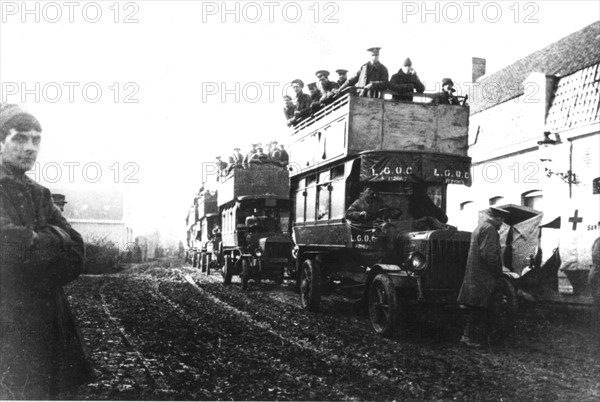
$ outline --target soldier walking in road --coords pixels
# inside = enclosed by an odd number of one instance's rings
[[[488,308],[490,297],[498,285],[502,277],[502,269],[501,248],[498,231],[505,219],[510,214],[507,210],[490,206],[487,218],[475,228],[472,234],[464,280],[458,298],[458,302],[469,307],[470,313],[460,342],[471,347],[477,347],[481,346],[470,337],[479,325],[484,325],[488,320],[490,312]]]

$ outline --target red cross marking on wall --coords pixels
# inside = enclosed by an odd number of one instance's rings
[[[578,217],[578,209],[576,209],[573,217],[569,218],[569,222],[571,222],[573,223],[572,230],[576,231],[577,225],[578,223],[582,222],[582,217]]]

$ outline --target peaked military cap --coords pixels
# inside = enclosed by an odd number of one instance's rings
[[[345,69],[339,69],[335,71],[337,72],[336,73],[340,75],[345,74],[349,71]]]
[[[442,81],[442,86],[449,85],[454,85],[454,84],[452,80],[453,79],[448,78],[444,78]]]
[[[320,70],[315,73],[315,74],[318,78],[319,75],[325,75],[323,76],[328,77],[330,74],[330,72],[326,70]]]
[[[293,84],[297,84],[302,87],[304,87],[304,85],[303,81],[299,79],[296,79],[291,82]]]
[[[374,54],[375,55],[379,55],[379,50],[380,52],[381,47],[372,47],[366,50]]]

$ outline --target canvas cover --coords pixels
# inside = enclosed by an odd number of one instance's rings
[[[511,214],[506,219],[499,231],[500,240],[501,241],[503,266],[520,275],[525,267],[529,266],[529,256],[537,257],[540,241],[540,227],[543,217],[543,213],[534,209],[528,207],[512,204],[506,204],[498,207],[508,210]],[[481,222],[487,215],[485,210],[480,212],[479,221]]]
[[[433,154],[418,152],[395,152],[391,153],[370,153],[361,155],[360,182],[392,182],[396,181],[411,182],[426,182],[471,185],[472,183],[470,168],[471,168],[471,158],[453,155]]]

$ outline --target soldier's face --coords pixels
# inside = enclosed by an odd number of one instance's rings
[[[372,63],[375,63],[379,61],[379,55],[377,54],[373,54],[372,53],[371,58]]]
[[[364,193],[364,196],[367,201],[370,202],[374,199],[375,193],[372,189],[368,188],[370,189],[366,189]]]
[[[40,146],[41,138],[41,133],[35,130],[31,130],[26,132],[19,132],[14,128],[9,130],[9,135],[4,139],[6,140],[0,142],[1,159],[2,163],[8,163],[25,171],[32,169],[36,161]]]
[[[324,75],[320,75],[317,77],[319,81],[323,83],[328,82],[328,78]]]
[[[302,88],[299,84],[295,83],[291,85],[293,86],[292,87],[295,92],[295,93],[299,94],[298,93],[302,92]]]

